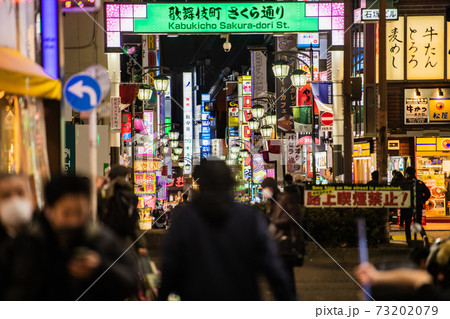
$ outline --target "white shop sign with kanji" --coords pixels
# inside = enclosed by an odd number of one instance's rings
[[[428,115],[429,111],[428,98],[405,98],[405,124],[419,124],[428,123]]]

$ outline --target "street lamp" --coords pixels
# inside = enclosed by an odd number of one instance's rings
[[[176,155],[180,155],[183,151],[183,148],[179,146],[178,146],[174,148],[173,147],[173,151]]]
[[[264,115],[264,107],[262,105],[256,104],[251,109],[252,115],[255,119],[259,119],[263,117]]]
[[[265,114],[265,121],[267,125],[276,125],[277,120],[275,112],[274,112],[270,110]]]
[[[285,60],[278,60],[273,63],[272,68],[274,75],[282,81],[284,78],[288,76],[290,67],[289,63]]]
[[[234,161],[235,160],[236,160],[238,156],[238,152],[233,152],[229,153],[229,158]]]
[[[230,147],[231,153],[237,153],[235,154],[239,153],[240,149],[240,146],[238,145],[233,145]]]
[[[163,146],[162,149],[163,154],[167,154],[169,151],[169,146]]]
[[[167,144],[169,141],[169,137],[167,136],[163,136],[163,138],[162,136],[160,140],[162,144],[163,145],[167,145]]]
[[[147,84],[141,84],[138,92],[138,96],[139,100],[144,101],[150,100],[153,92],[152,87]]]
[[[179,142],[178,140],[171,140],[169,143],[171,148],[174,148],[178,146]]]
[[[307,82],[307,78],[306,73],[308,73],[302,70],[298,69],[291,74],[291,82],[294,87],[299,88],[305,86]]]
[[[249,151],[245,149],[241,149],[239,153],[239,157],[241,157],[243,159],[247,158],[249,155]]]
[[[184,161],[179,161],[178,164],[179,167],[182,168],[184,167]]]
[[[235,164],[235,160],[230,158],[231,159],[227,159],[226,162],[227,165],[231,166]]]
[[[156,76],[153,78],[155,90],[160,91],[165,91],[168,89],[170,82],[169,78],[167,76],[163,75],[159,74],[161,75]]]
[[[310,77],[310,82],[312,83],[314,78],[313,61],[313,49],[311,43],[309,50],[309,55],[299,51],[278,51],[271,53],[275,55],[278,54],[282,54],[287,55],[299,61],[305,65],[309,69]],[[316,155],[315,157],[316,149],[315,138],[316,132],[315,125],[314,102],[314,95],[315,94],[311,93],[311,106],[312,128],[311,132],[312,146],[311,144],[312,152],[312,161],[311,165],[313,170],[313,184],[315,185],[317,181],[316,178]],[[307,80],[306,77],[306,72],[301,70],[297,70],[292,73],[291,78],[292,85],[298,88],[306,85]],[[280,65],[277,60],[273,65],[273,70],[276,77],[280,78],[280,80],[284,79],[288,74],[281,74]],[[297,56],[300,55],[307,57],[309,60],[309,64],[308,64]],[[280,77],[279,75],[284,75],[284,77]]]
[[[172,161],[175,161],[173,162],[178,161],[179,157],[177,154],[172,154],[171,157]]]
[[[169,139],[172,141],[178,140],[179,136],[180,133],[178,131],[172,130],[169,133]]]
[[[239,158],[242,159],[243,163],[246,163],[244,162],[250,155],[250,178],[248,179],[249,183],[250,196],[253,201],[253,155],[251,151],[247,149],[246,148],[246,147],[250,149],[250,141],[238,139],[232,142],[236,144],[230,146],[230,150],[235,149],[236,145],[239,149],[238,153],[236,152],[231,152],[229,157],[234,160],[235,159],[236,159],[238,154],[239,154]],[[236,157],[231,157],[231,154],[235,154]],[[241,146],[243,147],[241,150]]]
[[[259,127],[259,120],[257,120],[253,118],[249,120],[248,123],[250,130],[252,130],[253,131],[258,129]]]
[[[263,125],[261,128],[261,135],[266,138],[270,138],[272,135],[272,129],[273,129],[271,125]]]

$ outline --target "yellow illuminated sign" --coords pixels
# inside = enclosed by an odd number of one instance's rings
[[[436,151],[436,138],[417,138],[416,143],[416,150],[419,151]]]
[[[370,143],[364,143],[362,144],[355,144],[353,147],[353,157],[357,157],[370,156]]]
[[[450,122],[450,99],[444,99],[430,98],[429,101],[429,122],[432,123],[437,123]]]

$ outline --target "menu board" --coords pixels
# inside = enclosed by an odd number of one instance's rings
[[[445,179],[445,175],[422,175],[422,180],[429,189],[431,194],[430,198],[425,205],[425,209],[427,217],[444,217],[446,209],[445,199],[446,193]]]

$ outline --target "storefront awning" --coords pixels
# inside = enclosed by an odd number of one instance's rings
[[[4,91],[11,94],[24,95],[50,99],[61,100],[61,84],[59,80],[55,80],[46,74],[41,66],[29,59],[25,57],[18,51],[10,48],[0,47],[0,91]]]

